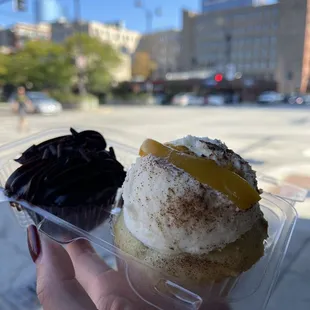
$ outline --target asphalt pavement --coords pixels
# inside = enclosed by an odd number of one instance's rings
[[[65,112],[58,116],[29,116],[30,130],[26,133],[18,133],[17,128],[17,119],[4,107],[0,107],[0,146],[46,129],[75,127],[80,128],[99,128],[105,136],[111,140],[137,148],[147,136],[162,141],[170,141],[189,134],[220,139],[250,162],[256,171],[305,187],[310,187],[310,107],[261,107],[253,106],[221,107],[187,107],[183,108],[166,106],[146,107],[106,106],[97,111],[89,112]],[[22,303],[36,304],[34,289],[35,270],[29,258],[26,245],[25,232],[21,229],[8,208],[3,207],[0,212],[0,244],[4,250],[0,251],[1,274],[0,281],[0,310],[23,309],[32,309],[31,306],[17,306],[16,291],[25,291],[24,296],[29,296]],[[304,203],[296,205],[300,218],[298,222],[276,287],[267,310],[297,310],[310,309],[310,300],[308,296],[310,279],[310,200],[309,196]]]

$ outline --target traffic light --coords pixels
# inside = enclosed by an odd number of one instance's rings
[[[26,0],[13,0],[14,6],[14,10],[16,11],[23,12],[21,11],[26,11],[27,7],[26,9]]]
[[[214,76],[214,80],[219,83],[219,82],[223,81],[223,75],[221,74],[217,74]]]

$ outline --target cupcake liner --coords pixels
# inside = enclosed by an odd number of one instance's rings
[[[89,232],[96,228],[102,224],[109,219],[113,204],[112,202],[105,205],[98,205],[70,207],[60,207],[56,206],[48,207],[45,206],[41,208],[48,212],[69,223],[79,228]],[[64,234],[66,229],[53,223],[49,221],[45,221],[41,229],[46,233],[54,237],[59,236]],[[26,211],[34,222],[37,225],[43,221],[45,217],[43,217],[31,210],[26,209]],[[111,201],[115,201],[112,198]]]

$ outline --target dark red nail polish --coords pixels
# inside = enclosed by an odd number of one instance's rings
[[[33,262],[36,262],[41,252],[41,244],[39,234],[37,229],[36,226],[32,225],[30,225],[27,229],[27,239],[29,252],[32,258]]]

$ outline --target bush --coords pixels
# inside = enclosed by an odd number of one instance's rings
[[[79,104],[83,102],[97,102],[98,100],[99,99],[95,96],[91,94],[86,94],[85,96],[81,96],[70,92],[56,91],[56,90],[50,92],[50,96],[57,100],[58,101],[63,104]]]
[[[126,100],[130,101],[137,100],[146,100],[153,96],[151,95],[153,94],[141,92],[139,93],[129,92],[119,93],[116,92],[112,93],[112,97],[115,99],[121,99],[126,101]]]

